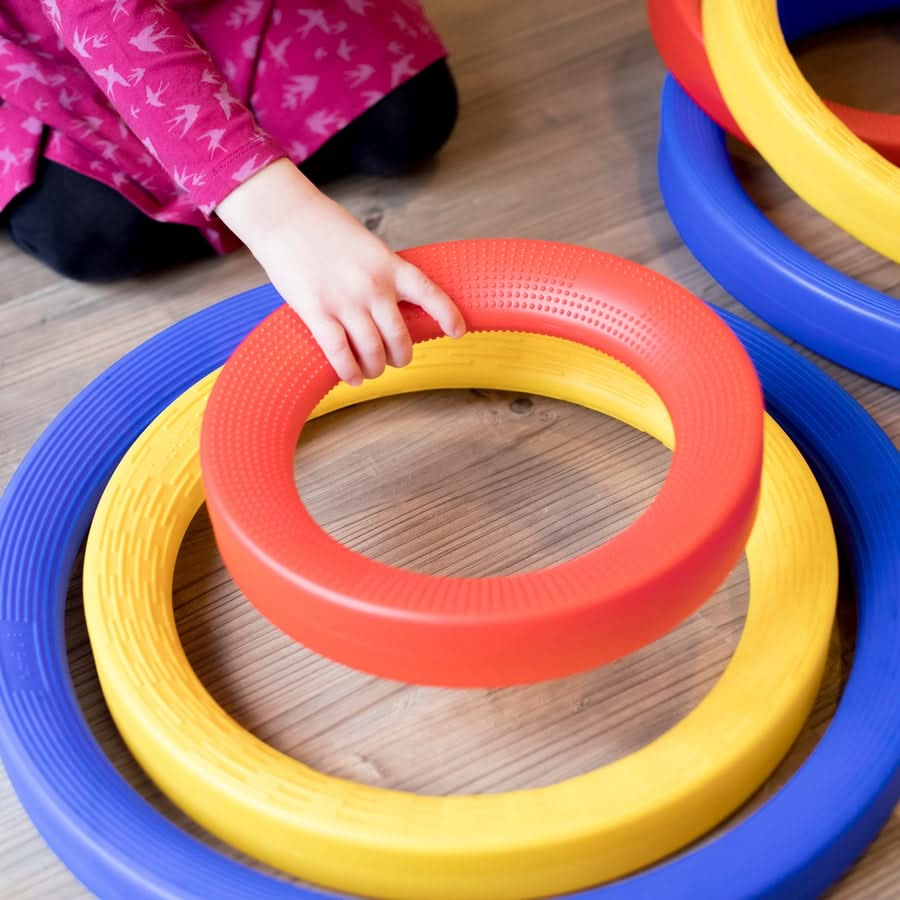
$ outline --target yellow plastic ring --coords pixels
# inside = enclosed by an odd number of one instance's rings
[[[719,682],[693,711],[660,738],[636,752],[589,773],[547,787],[488,795],[433,797],[380,789],[326,776],[278,752],[244,730],[214,702],[192,670],[180,644],[174,619],[171,586],[180,541],[203,499],[198,454],[201,419],[215,373],[178,398],[142,435],[117,469],[97,509],[85,556],[84,603],[100,683],[117,726],[140,764],[171,799],[207,829],[241,851],[303,879],[348,892],[389,898],[527,898],[570,891],[630,873],[679,849],[724,819],[760,786],[795,739],[815,697],[825,663],[837,592],[837,552],[827,506],[809,469],[787,436],[767,416],[760,510],[747,549],[752,594],[745,629],[734,656]],[[437,388],[480,387],[530,391],[604,411],[672,445],[672,427],[664,407],[649,385],[619,362],[570,341],[533,335],[480,333],[455,342],[437,341],[416,346],[414,363],[355,390],[340,386],[317,407],[317,415],[373,397]]]
[[[800,197],[849,233],[894,261],[900,261],[900,170],[854,135],[827,107],[803,77],[785,42],[778,18],[777,0],[705,0],[702,11],[704,38],[710,63],[727,106],[747,137],[777,173]]]

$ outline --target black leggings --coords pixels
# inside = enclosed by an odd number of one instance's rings
[[[212,255],[213,250],[198,230],[190,226],[159,222],[146,216],[112,188],[61,165],[42,158],[34,184],[18,195],[1,215],[12,240],[18,247],[64,276],[78,280],[102,282],[138,275]],[[440,60],[404,83],[344,128],[299,166],[302,172],[319,185],[351,173],[395,175],[412,169],[431,158],[448,139],[457,118],[457,93],[447,62]]]

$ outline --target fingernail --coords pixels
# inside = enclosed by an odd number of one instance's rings
[[[362,385],[363,380],[360,376],[356,376],[348,380],[348,384],[354,387],[358,387]]]

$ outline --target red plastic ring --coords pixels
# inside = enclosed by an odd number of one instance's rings
[[[226,364],[211,395],[202,427],[201,461],[208,508],[221,555],[234,580],[253,604],[278,627],[315,651],[372,674],[421,684],[494,687],[569,675],[616,659],[667,633],[711,595],[741,555],[756,511],[762,458],[762,395],[753,366],[736,337],[709,308],[680,286],[640,265],[589,249],[537,241],[477,240],[426,246],[402,253],[456,299],[471,330],[530,331],[575,340],[614,356],[642,375],[657,391],[670,413],[676,444],[668,476],[654,502],[634,524],[598,548],[562,564],[523,574],[473,579],[430,576],[387,566],[349,550],[322,530],[302,505],[294,482],[293,459],[298,436],[311,410],[338,379],[301,320],[287,307],[280,308],[251,333]],[[403,308],[414,342],[441,336],[436,324],[419,309]]]
[[[703,37],[701,16],[702,0],[647,0],[647,9],[650,28],[659,53],[669,70],[685,91],[714,121],[731,134],[746,143],[750,143],[732,116],[719,90],[707,57]],[[862,140],[894,164],[900,165],[900,116],[863,110],[825,99],[826,106],[852,131]]]

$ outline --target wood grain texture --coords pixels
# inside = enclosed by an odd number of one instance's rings
[[[545,784],[605,763],[652,740],[697,704],[722,672],[739,637],[747,602],[747,573],[742,563],[712,600],[673,634],[612,666],[552,683],[498,691],[438,691],[369,678],[307,652],[264,621],[235,590],[219,559],[203,512],[186,535],[174,585],[178,624],[190,660],[213,695],[241,724],[283,751],[327,772],[372,784],[432,793],[499,790]],[[331,192],[395,247],[454,238],[507,235],[568,241],[631,257],[679,281],[703,298],[754,318],[723,294],[680,242],[662,206],[655,175],[659,92],[664,73],[647,30],[641,3],[629,0],[433,0],[428,7],[450,47],[463,103],[460,125],[437,165],[401,180],[350,179]],[[670,455],[652,440],[602,416],[550,400],[486,391],[452,391],[378,401],[309,425],[298,452],[297,482],[313,514],[329,531],[363,553],[425,572],[474,575],[521,571],[570,557],[618,532],[650,502],[665,475]],[[108,287],[85,286],[60,279],[0,241],[0,487],[50,420],[81,387],[136,344],[193,311],[261,281],[260,271],[246,253]],[[899,21],[887,18],[803,43],[799,61],[816,87],[836,99],[900,113]],[[850,239],[795,198],[750,151],[736,147],[736,165],[747,188],[777,224],[807,248],[854,277],[896,296],[900,269]],[[71,898],[88,896],[37,836],[5,779],[0,784],[0,897]],[[90,726],[126,778],[166,815],[200,833],[149,784],[115,733],[97,685],[75,580],[67,618],[73,679]],[[764,800],[797,769],[827,726],[853,659],[853,596],[842,599],[826,677],[809,723],[789,756],[740,816]],[[879,838],[829,896],[844,900],[897,896],[900,883],[900,816],[896,813]],[[900,447],[900,394],[819,360],[863,404]]]

